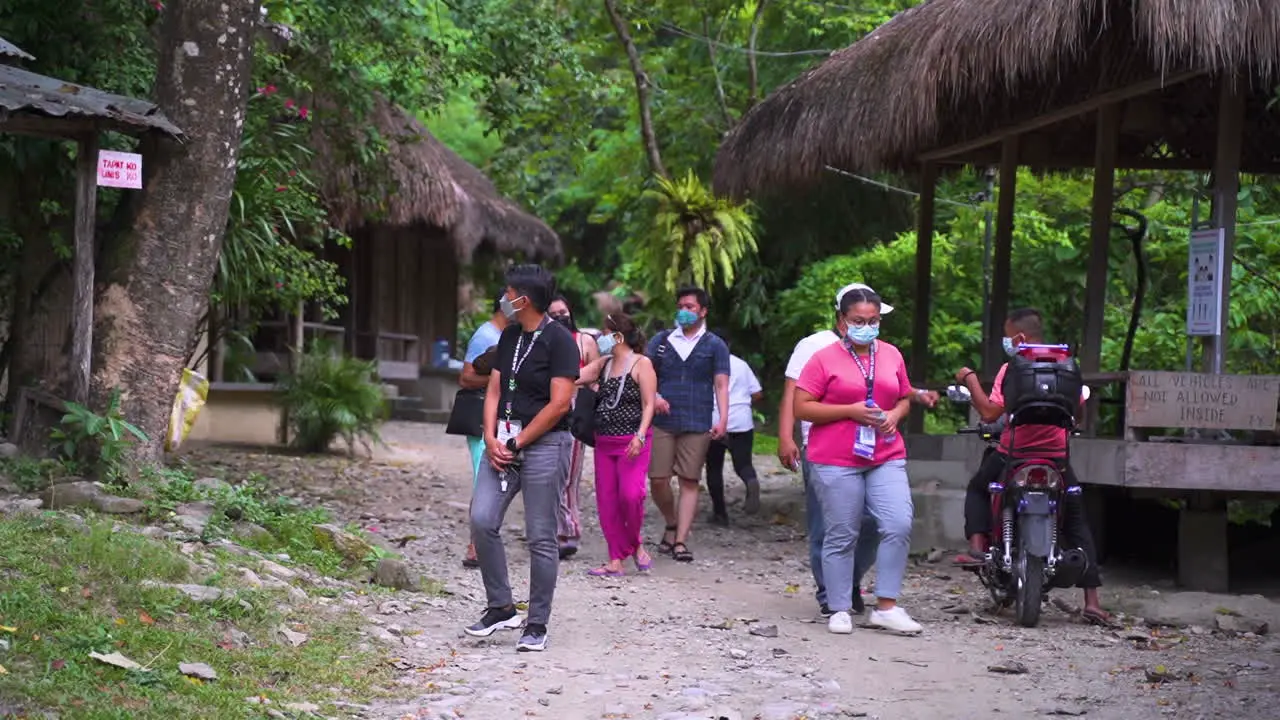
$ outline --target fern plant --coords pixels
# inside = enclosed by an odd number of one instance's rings
[[[280,385],[282,403],[287,413],[293,446],[307,453],[324,453],[335,439],[342,438],[353,454],[357,439],[367,446],[370,441],[379,441],[378,426],[386,416],[386,405],[382,389],[376,378],[376,364],[336,354],[327,343],[316,341],[299,357],[296,369],[281,380]]]
[[[646,191],[645,196],[657,203],[652,236],[638,247],[637,258],[657,285],[655,289],[671,293],[680,285],[690,283],[709,289],[718,282],[727,287],[733,284],[735,267],[743,258],[758,250],[750,204],[740,205],[716,195],[690,170],[682,179],[674,180],[659,176],[657,189]]]
[[[136,442],[148,442],[148,437],[143,431],[125,419],[121,407],[121,391],[117,388],[110,392],[107,406],[101,415],[75,402],[65,402],[65,413],[58,426],[51,430],[50,437],[66,461],[80,470],[91,473],[103,481],[111,483],[123,483],[126,478],[124,458],[130,446]]]

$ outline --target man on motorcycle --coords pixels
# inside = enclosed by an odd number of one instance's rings
[[[969,553],[956,558],[956,564],[965,567],[981,566],[990,546],[988,535],[993,521],[988,491],[989,483],[1002,481],[1010,455],[1010,429],[1004,427],[996,451],[988,453],[967,487],[965,505],[965,532],[969,540]],[[1088,566],[1076,586],[1083,588],[1084,600],[1083,618],[1087,621],[1100,624],[1110,624],[1110,616],[1101,608],[1098,589],[1101,585],[1095,550],[1080,494],[1066,494],[1063,508],[1063,531],[1067,542],[1079,547],[1086,555]],[[966,366],[956,374],[956,379],[970,391],[973,404],[984,422],[994,422],[1005,415],[1002,385],[1008,366],[1007,362],[998,371],[990,397],[985,393],[975,372]],[[1043,344],[1043,322],[1041,314],[1033,308],[1014,310],[1005,322],[1003,343],[1006,354],[1012,356],[1021,344]],[[1062,427],[1028,425],[1018,428],[1019,449],[1032,447],[1066,455],[1068,432]],[[1063,477],[1069,487],[1080,484],[1068,463],[1063,463]]]

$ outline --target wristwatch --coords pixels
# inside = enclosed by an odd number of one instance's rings
[[[519,448],[514,437],[507,439],[505,445],[506,449],[513,453],[518,452]]]

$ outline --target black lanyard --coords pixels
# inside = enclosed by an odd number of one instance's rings
[[[874,401],[873,397],[876,368],[876,356],[875,341],[872,341],[869,350],[869,363],[865,366],[850,343],[846,342],[845,346],[848,351],[861,372],[864,376],[867,388],[867,403],[874,406]]]
[[[520,335],[513,353],[511,373],[507,383],[508,396],[505,402],[505,408],[506,422],[510,422],[512,416],[514,399],[517,388],[517,374],[524,364],[541,334],[550,321],[548,316],[544,316],[538,327],[533,333],[529,344],[522,356],[521,351],[523,344],[523,330]]]

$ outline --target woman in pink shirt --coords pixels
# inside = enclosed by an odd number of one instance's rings
[[[879,527],[880,545],[877,554],[876,606],[868,612],[867,625],[906,634],[918,633],[923,629],[897,603],[908,560],[913,507],[906,471],[906,447],[897,426],[909,413],[911,389],[902,355],[896,347],[877,339],[881,316],[880,296],[868,289],[854,289],[842,296],[839,309],[847,327],[845,339],[816,352],[805,366],[796,384],[795,417],[813,423],[806,452],[814,471],[814,484],[826,530],[822,551],[822,564],[831,616],[827,624],[831,633],[852,633],[852,594],[855,550],[865,506]]]

